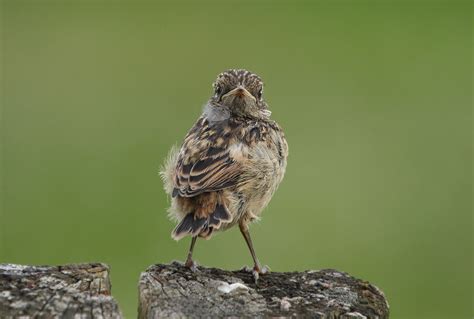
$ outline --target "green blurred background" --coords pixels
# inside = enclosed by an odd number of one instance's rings
[[[232,2],[171,3],[95,1],[2,1],[1,75],[2,79],[0,262],[35,264],[60,264],[101,260],[111,265],[113,292],[127,318],[136,317],[137,277],[150,264],[184,258],[190,241],[174,242],[169,235],[174,225],[166,218],[167,201],[157,172],[172,144],[179,143],[199,114],[211,91],[211,84],[217,74],[227,68],[242,67],[255,71],[266,80],[265,94],[276,120],[285,128],[290,147],[287,176],[263,217],[263,221],[251,228],[259,257],[275,271],[336,268],[373,282],[385,292],[390,303],[392,318],[472,318],[472,112],[472,4],[468,2],[360,2],[274,3]],[[236,229],[197,243],[195,257],[203,265],[234,269],[252,263],[247,248]]]

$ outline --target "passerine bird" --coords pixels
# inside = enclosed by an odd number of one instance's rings
[[[213,233],[238,225],[253,258],[254,266],[251,270],[257,281],[259,275],[264,273],[269,269],[261,266],[255,253],[249,232],[249,224],[253,221],[258,220],[262,210],[266,207],[283,178],[287,163],[288,147],[282,128],[270,118],[271,113],[263,97],[263,82],[259,76],[244,69],[232,69],[219,74],[213,86],[214,90],[213,94],[205,106],[202,114],[186,136],[179,150],[173,147],[161,172],[166,191],[171,197],[170,217],[179,222],[172,232],[172,236],[176,241],[187,235],[192,236],[191,244],[185,265],[191,268],[195,266],[192,256],[197,237],[210,238]]]

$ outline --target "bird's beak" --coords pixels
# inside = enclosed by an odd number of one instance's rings
[[[233,96],[241,98],[250,98],[255,101],[257,100],[255,98],[244,86],[240,85],[234,89],[230,91],[221,97],[224,99],[233,95]]]

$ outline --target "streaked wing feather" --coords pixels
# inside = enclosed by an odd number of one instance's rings
[[[235,185],[240,174],[241,164],[231,158],[229,151],[230,140],[228,138],[225,143],[218,146],[215,142],[221,131],[213,132],[213,139],[209,139],[206,143],[196,143],[202,147],[189,146],[185,143],[178,159],[178,163],[176,168],[175,187],[173,191],[173,196],[193,197],[202,193],[220,190]],[[204,121],[198,121],[199,128],[193,128],[190,134],[195,134],[195,138],[205,138],[205,132],[209,130]],[[187,159],[197,159],[193,161],[188,160],[186,165],[184,159],[187,155]]]

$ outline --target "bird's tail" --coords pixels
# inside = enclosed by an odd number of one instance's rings
[[[194,212],[188,213],[173,230],[171,235],[174,240],[179,240],[185,236],[190,235],[194,236],[198,235],[205,238],[209,237],[213,231],[213,230],[221,228],[222,223],[227,223],[231,221],[232,217],[230,213],[225,205],[217,204],[215,209],[209,216],[205,217],[199,217],[195,216]]]

